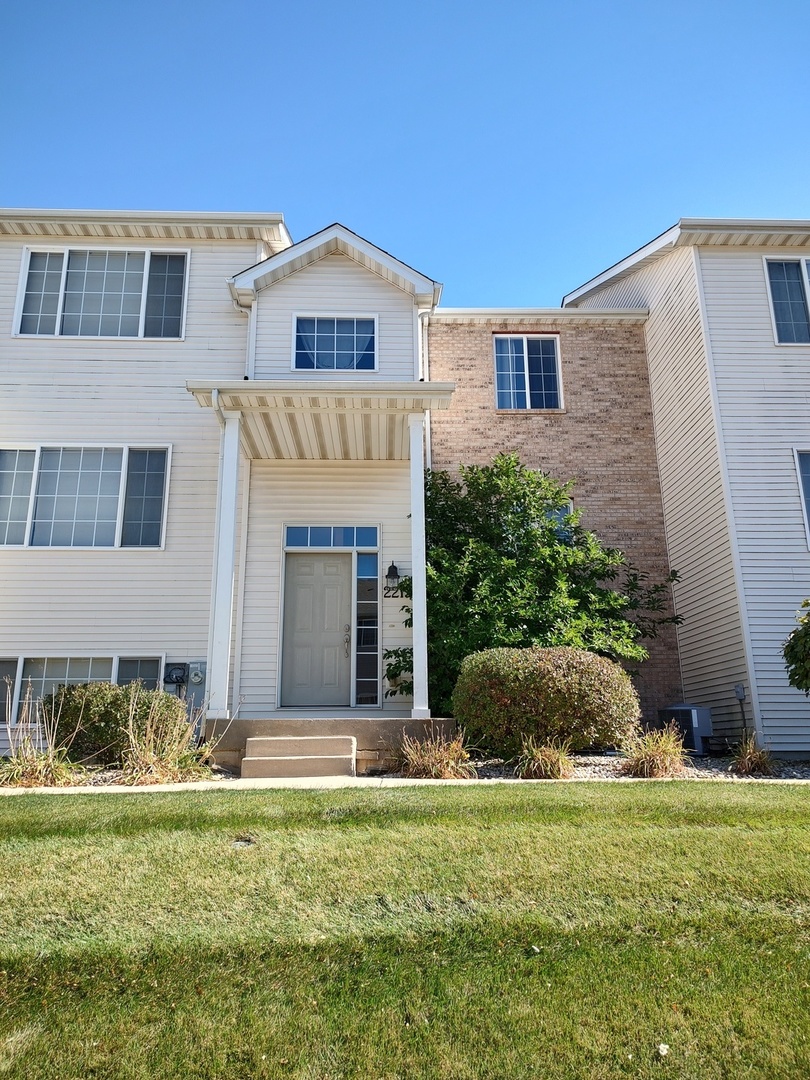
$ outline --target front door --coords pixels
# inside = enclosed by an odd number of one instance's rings
[[[345,707],[351,705],[351,647],[352,555],[346,554],[287,553],[285,564],[285,589],[281,694],[281,706]]]

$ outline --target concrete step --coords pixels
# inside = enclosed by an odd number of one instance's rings
[[[354,756],[342,755],[310,755],[306,756],[272,756],[268,757],[252,756],[243,758],[241,766],[241,778],[282,778],[328,776],[354,776],[356,773]]]
[[[245,758],[261,757],[348,756],[355,758],[357,741],[354,736],[295,736],[260,736],[247,738],[245,744]]]

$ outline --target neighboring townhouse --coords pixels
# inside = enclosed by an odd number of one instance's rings
[[[573,506],[582,510],[582,523],[609,545],[620,548],[650,582],[663,581],[669,574],[644,341],[645,310],[588,311],[551,309],[503,310],[439,308],[429,316],[428,354],[430,377],[457,383],[450,409],[430,417],[432,467],[454,471],[462,464],[486,464],[499,452],[516,452],[525,465],[544,471],[560,481],[574,480]],[[681,701],[682,692],[674,627],[665,624],[657,639],[643,642],[651,653],[635,680],[646,718],[655,719],[658,709]]]
[[[677,610],[684,620],[677,633],[685,700],[711,708],[715,731],[734,738],[745,724],[755,727],[767,747],[782,756],[810,755],[810,700],[788,685],[781,650],[802,600],[810,594],[810,408],[810,277],[810,221],[684,219],[655,240],[564,297],[565,310],[594,313],[619,307],[650,310],[645,329],[654,424],[669,558],[682,577],[673,590]]]
[[[420,317],[437,303],[441,286],[338,225],[293,245],[280,215],[11,210],[0,213],[0,409],[0,531],[4,583],[0,592],[0,674],[11,680],[13,716],[28,682],[39,697],[63,682],[143,679],[148,686],[184,686],[207,704],[208,727],[229,728],[221,747],[223,760],[238,763],[248,735],[321,732],[358,736],[361,769],[408,726],[417,733],[428,716],[425,623],[423,437],[425,412],[447,407],[453,387],[423,380]],[[383,650],[414,644],[414,700],[385,696]],[[413,632],[405,626],[396,575],[413,575]]]

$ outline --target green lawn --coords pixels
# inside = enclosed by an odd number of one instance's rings
[[[329,1078],[524,1078],[693,1077],[697,1080],[810,1076],[810,789],[804,787],[653,782],[633,785],[587,784],[289,792],[213,792],[135,795],[27,796],[0,798],[0,1078]]]

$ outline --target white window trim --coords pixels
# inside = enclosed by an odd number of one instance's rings
[[[800,446],[793,448],[793,453],[796,479],[798,487],[798,492],[802,509],[806,543],[809,551],[810,549],[810,509],[805,498],[804,487],[802,481],[799,457],[800,454],[806,454],[810,455],[810,447],[805,448]]]
[[[291,344],[291,371],[297,374],[307,376],[341,377],[352,376],[362,378],[380,370],[379,339],[379,318],[377,314],[357,312],[353,310],[343,312],[317,311],[293,312],[292,317]],[[296,350],[297,322],[299,318],[365,319],[374,321],[374,357],[375,363],[373,369],[338,369],[334,370],[326,368],[300,369],[295,367]]]
[[[494,331],[492,335],[492,347],[495,408],[498,413],[513,415],[536,414],[553,414],[565,412],[565,402],[563,390],[560,338],[560,333],[551,331],[544,332]],[[530,339],[549,340],[555,340],[557,386],[559,402],[557,408],[534,408],[529,404],[530,400],[528,362],[528,350],[524,348],[524,375],[526,383],[526,396],[527,404],[525,408],[509,408],[498,405],[497,366],[496,347],[495,343],[497,338],[520,338],[525,341]]]
[[[282,711],[291,707],[283,706],[281,701],[282,685],[282,651],[284,647],[284,623],[286,572],[286,558],[288,554],[303,554],[308,552],[316,554],[351,554],[352,579],[351,588],[351,632],[352,646],[350,656],[350,703],[348,708],[381,711],[384,707],[383,668],[383,601],[382,586],[384,575],[382,552],[383,548],[382,523],[365,523],[359,526],[356,522],[353,527],[377,527],[377,546],[362,545],[331,547],[310,546],[306,547],[287,546],[286,541],[288,527],[327,527],[336,523],[333,519],[329,522],[284,521],[282,526],[281,570],[279,596],[278,664],[277,669],[276,709]],[[378,662],[377,667],[378,705],[357,705],[356,669],[357,567],[357,553],[376,553],[378,560],[377,591],[378,617]]]
[[[70,244],[48,244],[27,246],[23,249],[13,323],[12,337],[18,337],[27,340],[69,340],[125,342],[132,341],[170,342],[185,340],[191,248],[74,243]],[[69,251],[143,253],[145,257],[139,325],[138,336],[62,335],[59,331],[63,309]],[[147,337],[143,334],[150,261],[152,254],[182,254],[186,257],[180,333],[180,337]],[[51,253],[64,255],[55,330],[53,334],[25,334],[20,331],[30,260],[32,253]]]
[[[779,340],[768,266],[769,262],[799,262],[803,269],[802,279],[805,293],[805,305],[808,312],[808,317],[810,321],[810,256],[794,255],[789,256],[785,253],[783,254],[763,255],[763,270],[774,343],[778,348],[799,348],[810,349],[810,342],[783,342]]]
[[[48,659],[75,659],[80,655],[91,660],[112,660],[111,683],[117,684],[119,661],[123,659],[158,659],[158,690],[163,687],[162,677],[165,670],[166,652],[124,652],[113,654],[91,651],[87,653],[72,654],[54,650],[38,652],[35,658]],[[24,661],[33,657],[26,654],[17,654],[16,659],[17,666],[12,694],[11,713],[11,725],[16,726],[22,694]],[[15,656],[9,655],[6,659],[15,660]],[[5,723],[6,718],[4,714],[1,721]]]
[[[81,443],[60,443],[58,449],[123,449],[121,480],[119,486],[115,541],[112,546],[76,545],[32,545],[30,542],[34,508],[39,475],[39,465],[42,448],[56,448],[54,443],[3,445],[2,450],[34,450],[35,456],[24,543],[0,545],[2,551],[20,550],[33,551],[153,552],[165,549],[172,452],[172,443],[163,445],[139,443],[126,444],[81,442]],[[129,450],[153,450],[166,450],[166,465],[162,512],[160,543],[155,546],[121,546],[121,540],[126,483],[128,471]]]

